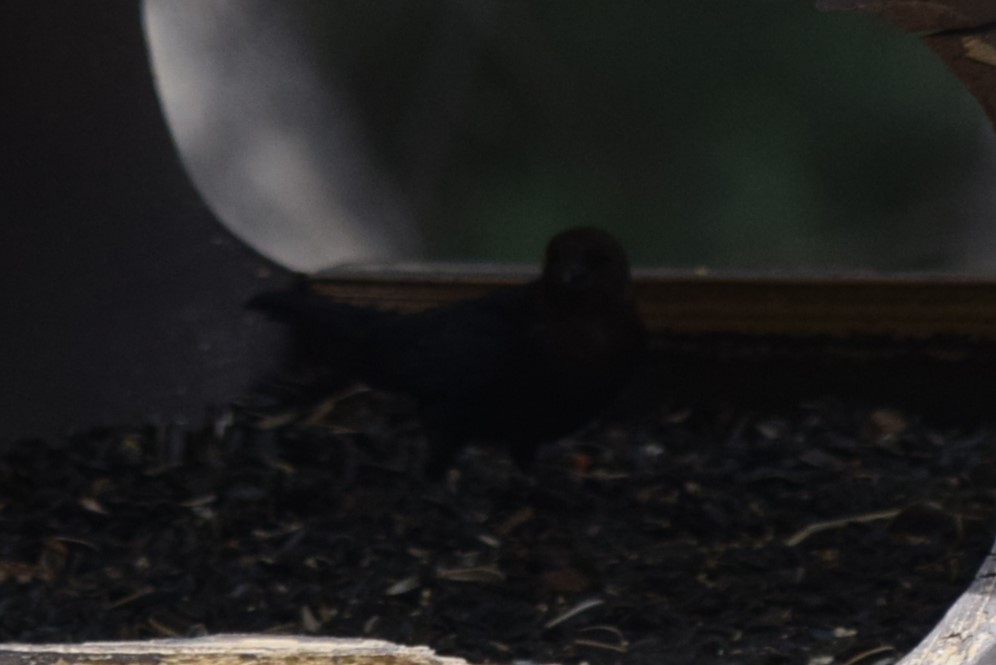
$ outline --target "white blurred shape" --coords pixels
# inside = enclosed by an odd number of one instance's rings
[[[337,263],[417,257],[420,249],[415,229],[384,177],[375,169],[348,104],[321,81],[309,59],[303,30],[294,23],[293,4],[274,0],[198,0],[194,2],[144,0],[144,19],[154,75],[167,120],[192,180],[221,221],[240,238],[265,255],[297,271],[314,271]]]

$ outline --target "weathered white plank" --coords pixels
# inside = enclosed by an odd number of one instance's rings
[[[915,649],[896,665],[996,665],[996,544],[994,550],[989,553],[970,587],[952,606],[941,621]]]
[[[315,665],[467,665],[465,660],[438,656],[428,647],[408,647],[377,640],[322,638],[287,636],[220,635],[210,637],[191,639],[171,639],[129,642],[97,642],[69,645],[47,644],[0,644],[0,665],[157,665]]]

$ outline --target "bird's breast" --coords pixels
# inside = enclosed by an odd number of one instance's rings
[[[624,319],[579,317],[562,318],[545,322],[542,336],[544,356],[551,359],[556,371],[561,372],[569,379],[596,380],[627,372],[632,361],[641,347],[641,337],[637,328]]]

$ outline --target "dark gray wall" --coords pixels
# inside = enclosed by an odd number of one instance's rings
[[[175,152],[153,87],[137,1],[48,0],[0,4],[0,219],[0,297],[4,313],[0,327],[0,438],[53,434],[68,428],[201,418],[209,405],[223,403],[245,392],[276,360],[280,332],[240,307],[250,294],[286,278],[286,273],[244,247],[219,225],[193,188]]]

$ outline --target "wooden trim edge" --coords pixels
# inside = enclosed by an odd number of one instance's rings
[[[955,277],[807,277],[733,276],[649,271],[634,274],[634,293],[648,328],[655,333],[686,335],[724,334],[846,338],[863,336],[914,339],[951,337],[996,343],[996,280]],[[410,312],[475,297],[502,286],[524,282],[531,277],[527,271],[492,270],[373,272],[340,271],[318,274],[309,281],[316,292],[344,302]]]
[[[468,665],[466,661],[456,658],[437,656],[430,648],[402,646],[378,640],[230,634],[188,639],[170,639],[127,642],[94,642],[79,644],[0,644],[0,665],[95,665],[99,664],[142,665],[427,665]]]

